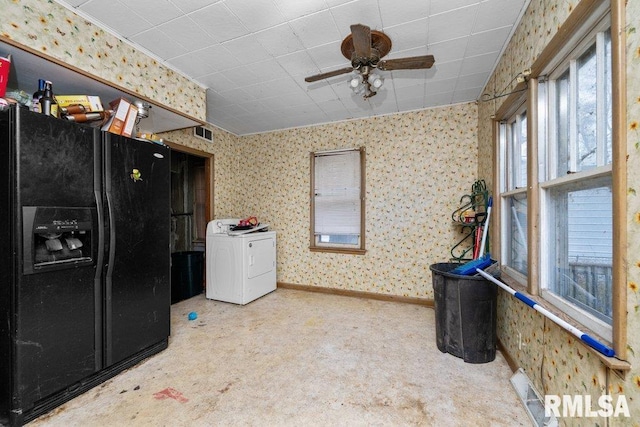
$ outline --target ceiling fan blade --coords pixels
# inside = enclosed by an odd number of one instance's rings
[[[351,29],[353,41],[354,50],[356,57],[361,58],[369,58],[371,55],[371,32],[370,27],[360,24],[351,25]]]
[[[382,60],[378,62],[377,66],[380,70],[387,71],[402,69],[430,69],[435,62],[433,55],[425,55],[423,56],[419,56],[402,58],[386,60]]]
[[[353,67],[347,67],[349,68],[345,68],[328,72],[315,75],[304,78],[306,82],[314,82],[320,80],[325,79],[343,74],[345,74],[353,71]]]

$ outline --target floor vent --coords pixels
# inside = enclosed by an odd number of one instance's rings
[[[211,130],[207,129],[202,126],[196,126],[198,127],[194,127],[194,136],[206,140],[210,142],[213,142],[213,135]]]
[[[515,372],[510,381],[523,404],[534,426],[543,427],[558,427],[558,422],[553,413],[548,417],[545,416],[545,409],[544,404],[538,392],[533,387],[529,379],[522,368],[520,368]]]

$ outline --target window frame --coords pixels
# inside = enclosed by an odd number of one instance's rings
[[[613,323],[609,324],[600,319],[597,315],[590,313],[578,303],[571,302],[569,298],[563,297],[552,291],[551,280],[552,272],[543,262],[540,266],[541,274],[541,282],[548,286],[541,286],[540,295],[551,304],[578,322],[608,341],[612,341]],[[597,170],[581,172],[582,178],[576,179],[571,176],[555,179],[551,181],[540,183],[541,201],[540,211],[545,212],[549,209],[547,204],[551,202],[552,195],[548,194],[557,189],[562,189],[566,187],[566,191],[578,191],[593,188],[600,188],[602,179],[608,180],[612,184],[611,175],[613,167],[609,164]],[[541,215],[541,236],[547,236],[553,232],[553,226],[546,215]],[[550,253],[545,244],[542,244],[544,253]],[[615,283],[611,283],[612,289]]]
[[[366,175],[366,151],[364,146],[359,148],[353,148],[330,150],[310,152],[310,244],[309,248],[311,252],[321,252],[363,255],[366,253],[365,223],[366,217],[365,213]],[[360,232],[358,245],[351,245],[345,244],[339,245],[328,243],[320,243],[315,231],[315,217],[316,213],[315,202],[315,159],[320,154],[326,154],[343,152],[348,151],[355,151],[359,152],[360,160]]]
[[[528,163],[528,218],[529,272],[525,288],[508,271],[502,270],[502,280],[524,293],[534,296],[539,295],[541,279],[539,275],[540,257],[540,208],[538,174],[546,173],[544,161],[546,154],[537,141],[545,136],[543,131],[548,115],[543,106],[538,105],[538,81],[556,58],[565,58],[570,51],[574,50],[584,35],[586,26],[592,27],[610,12],[611,56],[611,90],[612,174],[613,244],[612,291],[612,335],[609,341],[616,352],[616,358],[625,359],[627,352],[627,301],[626,288],[627,272],[625,264],[627,241],[626,219],[627,214],[626,195],[627,184],[625,162],[627,153],[626,136],[626,78],[625,5],[623,0],[584,0],[579,3],[531,65],[528,82],[518,84],[492,114],[495,157],[494,182],[500,183],[500,121],[505,119],[518,101],[521,91],[528,90],[528,121],[529,125],[528,134],[529,150]],[[540,305],[589,333],[589,329],[542,299],[538,299]],[[618,369],[629,369],[615,362],[619,359],[608,358],[594,351],[597,356],[608,366]],[[493,234],[496,249],[502,245],[502,236],[499,232],[501,216],[497,215],[498,226]],[[498,194],[501,189],[497,184],[495,189]],[[503,208],[498,204],[498,211]]]
[[[517,128],[522,129],[522,116],[525,116],[527,123],[524,127],[528,140],[528,116],[527,93],[514,102],[514,107],[506,114],[506,118],[499,123],[499,129],[500,173],[499,184],[500,205],[505,209],[501,209],[500,250],[500,257],[502,261],[512,258],[509,254],[513,244],[513,240],[509,226],[511,211],[507,206],[510,199],[524,196],[528,203],[527,184],[520,187],[515,184],[519,180],[514,176],[521,171],[520,165],[515,165],[515,160],[514,146],[520,146],[520,140],[516,145],[513,140],[514,124],[521,124]],[[527,276],[509,264],[502,263],[502,268],[520,285],[526,286]],[[527,156],[527,164],[524,168],[528,167],[528,153]],[[527,140],[527,154],[529,144]],[[526,230],[523,230],[526,238]]]
[[[598,64],[596,94],[603,90],[606,76],[603,72],[600,60],[605,55],[602,46],[604,32],[611,30],[611,14],[607,10],[578,33],[581,37],[577,43],[567,43],[568,49],[543,69],[540,86],[545,85],[538,103],[547,114],[540,129],[545,135],[540,141],[539,150],[546,154],[539,159],[545,166],[544,173],[540,174],[537,185],[540,202],[538,212],[540,216],[539,236],[542,243],[540,253],[551,254],[549,244],[556,231],[550,217],[554,198],[554,190],[559,189],[568,193],[583,188],[591,188],[599,183],[600,178],[612,176],[612,164],[597,165],[586,169],[578,165],[578,114],[579,108],[578,86],[579,82],[578,65],[585,55],[593,49]],[[538,266],[540,275],[539,292],[544,300],[606,340],[613,341],[613,318],[610,324],[568,298],[561,295],[554,289],[558,284],[548,255]],[[556,113],[559,96],[556,82],[568,75],[566,115],[562,117],[568,117],[568,136],[567,147],[570,154],[566,174],[560,175],[565,165],[559,153],[558,127],[560,122]],[[596,110],[596,158],[602,158],[601,154],[602,148],[600,139],[604,137],[602,126],[605,122],[603,100],[597,95]]]

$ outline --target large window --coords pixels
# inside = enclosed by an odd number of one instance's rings
[[[360,253],[364,251],[364,189],[365,153],[364,149],[348,149],[311,153],[311,249],[322,251],[341,251],[355,253]]]
[[[600,21],[595,27],[558,66],[549,72],[547,80],[543,84],[543,101],[548,112],[546,136],[540,143],[544,145],[546,155],[544,173],[540,176],[542,232],[542,242],[548,242],[541,257],[542,294],[546,299],[603,336],[611,338],[612,306],[612,128],[611,43],[608,16]]]
[[[613,308],[613,210],[612,63],[611,16],[606,11],[608,2],[602,2],[588,19],[581,21],[564,40],[553,47],[555,55],[541,55],[547,63],[537,65],[536,80],[531,83],[527,103],[515,96],[501,113],[502,121],[499,128],[499,155],[501,215],[501,263],[510,278],[527,285],[530,292],[539,293],[546,302],[605,339],[612,340]]]

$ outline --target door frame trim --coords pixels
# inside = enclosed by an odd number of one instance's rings
[[[205,163],[205,173],[207,177],[206,184],[206,223],[210,222],[214,217],[214,154],[168,141],[163,142],[175,151],[203,158]]]

